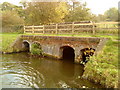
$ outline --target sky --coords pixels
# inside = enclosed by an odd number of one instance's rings
[[[87,7],[90,8],[92,13],[97,14],[104,14],[105,11],[112,7],[114,7],[118,8],[118,3],[120,0],[82,0],[83,2],[87,2]]]
[[[92,13],[97,15],[100,14],[104,14],[105,11],[112,7],[114,7],[118,8],[118,3],[120,0],[78,0],[80,1],[88,3],[87,4],[87,8],[90,8]],[[19,5],[19,2],[22,0],[0,0],[0,3],[7,2],[9,2],[16,5]]]

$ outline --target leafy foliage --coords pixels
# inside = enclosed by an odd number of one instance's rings
[[[118,12],[118,9],[114,7],[110,8],[109,10],[105,11],[103,15],[102,14],[98,14],[100,15],[94,17],[94,21],[98,22],[105,21],[118,21],[119,19],[120,12]]]
[[[41,48],[40,44],[36,43],[33,43],[31,47],[31,54],[36,55],[42,55],[42,51],[43,52]]]
[[[6,10],[8,11],[3,11],[2,14],[2,22],[3,32],[16,32],[14,30],[18,29],[22,28],[20,26],[24,24],[24,20],[15,12],[17,11],[12,11]],[[13,30],[13,28],[14,28],[14,29]],[[15,29],[15,28],[16,28],[17,29]]]
[[[119,13],[117,8],[113,8],[115,7],[111,8],[104,13],[105,16],[107,20],[112,21],[118,21],[118,13]]]
[[[26,24],[34,25],[47,24],[52,23],[63,22],[63,19],[67,13],[67,6],[65,2],[29,2],[27,7],[26,8],[25,13],[26,11]]]
[[[25,16],[24,15],[24,9],[23,11],[22,6],[18,6],[7,2],[2,2],[4,3],[0,5],[1,11],[14,11],[21,17]]]
[[[69,10],[69,14],[67,16],[66,14],[65,20],[66,22],[70,22],[81,21],[87,21],[85,20],[89,21],[87,20],[92,20],[93,16],[90,12],[90,9],[88,8],[86,8],[86,4],[76,3],[77,4],[72,7],[74,8]]]
[[[24,21],[22,20],[24,19],[20,18],[20,17],[15,11],[11,11],[7,10],[9,11],[3,11],[2,14],[2,22],[3,28],[5,26],[18,25],[22,25]]]
[[[23,24],[24,24],[23,13],[22,7],[21,6],[17,6],[7,2],[4,2],[4,3],[0,5],[0,7],[1,11],[0,11],[2,14],[0,17],[0,18],[2,22],[2,30],[3,28],[2,32],[19,32],[23,31],[19,29],[21,29]],[[21,31],[18,31],[19,30]]]

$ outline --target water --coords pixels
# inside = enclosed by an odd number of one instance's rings
[[[76,64],[73,64],[72,62],[65,60],[56,60],[45,58],[32,57],[29,53],[19,53],[17,54],[7,54],[2,56],[2,62],[1,60],[2,66],[2,72],[0,72],[1,73],[2,83],[2,88],[69,88],[67,87],[74,88],[101,88],[102,86],[94,84],[87,80],[81,79],[81,75],[82,75],[84,71],[83,69],[84,67],[80,65]]]

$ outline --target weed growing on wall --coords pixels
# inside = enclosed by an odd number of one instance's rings
[[[41,48],[41,45],[37,43],[33,43],[31,46],[31,54],[34,55],[42,55],[42,51],[43,52]]]

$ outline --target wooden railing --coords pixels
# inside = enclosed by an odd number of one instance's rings
[[[87,22],[72,22],[68,23],[64,23],[52,24],[48,25],[32,26],[24,26],[24,33],[28,33],[39,34],[73,34],[86,33],[90,33],[94,34],[99,33],[109,33],[107,32],[112,33],[118,33],[118,22],[105,22],[101,23]]]

